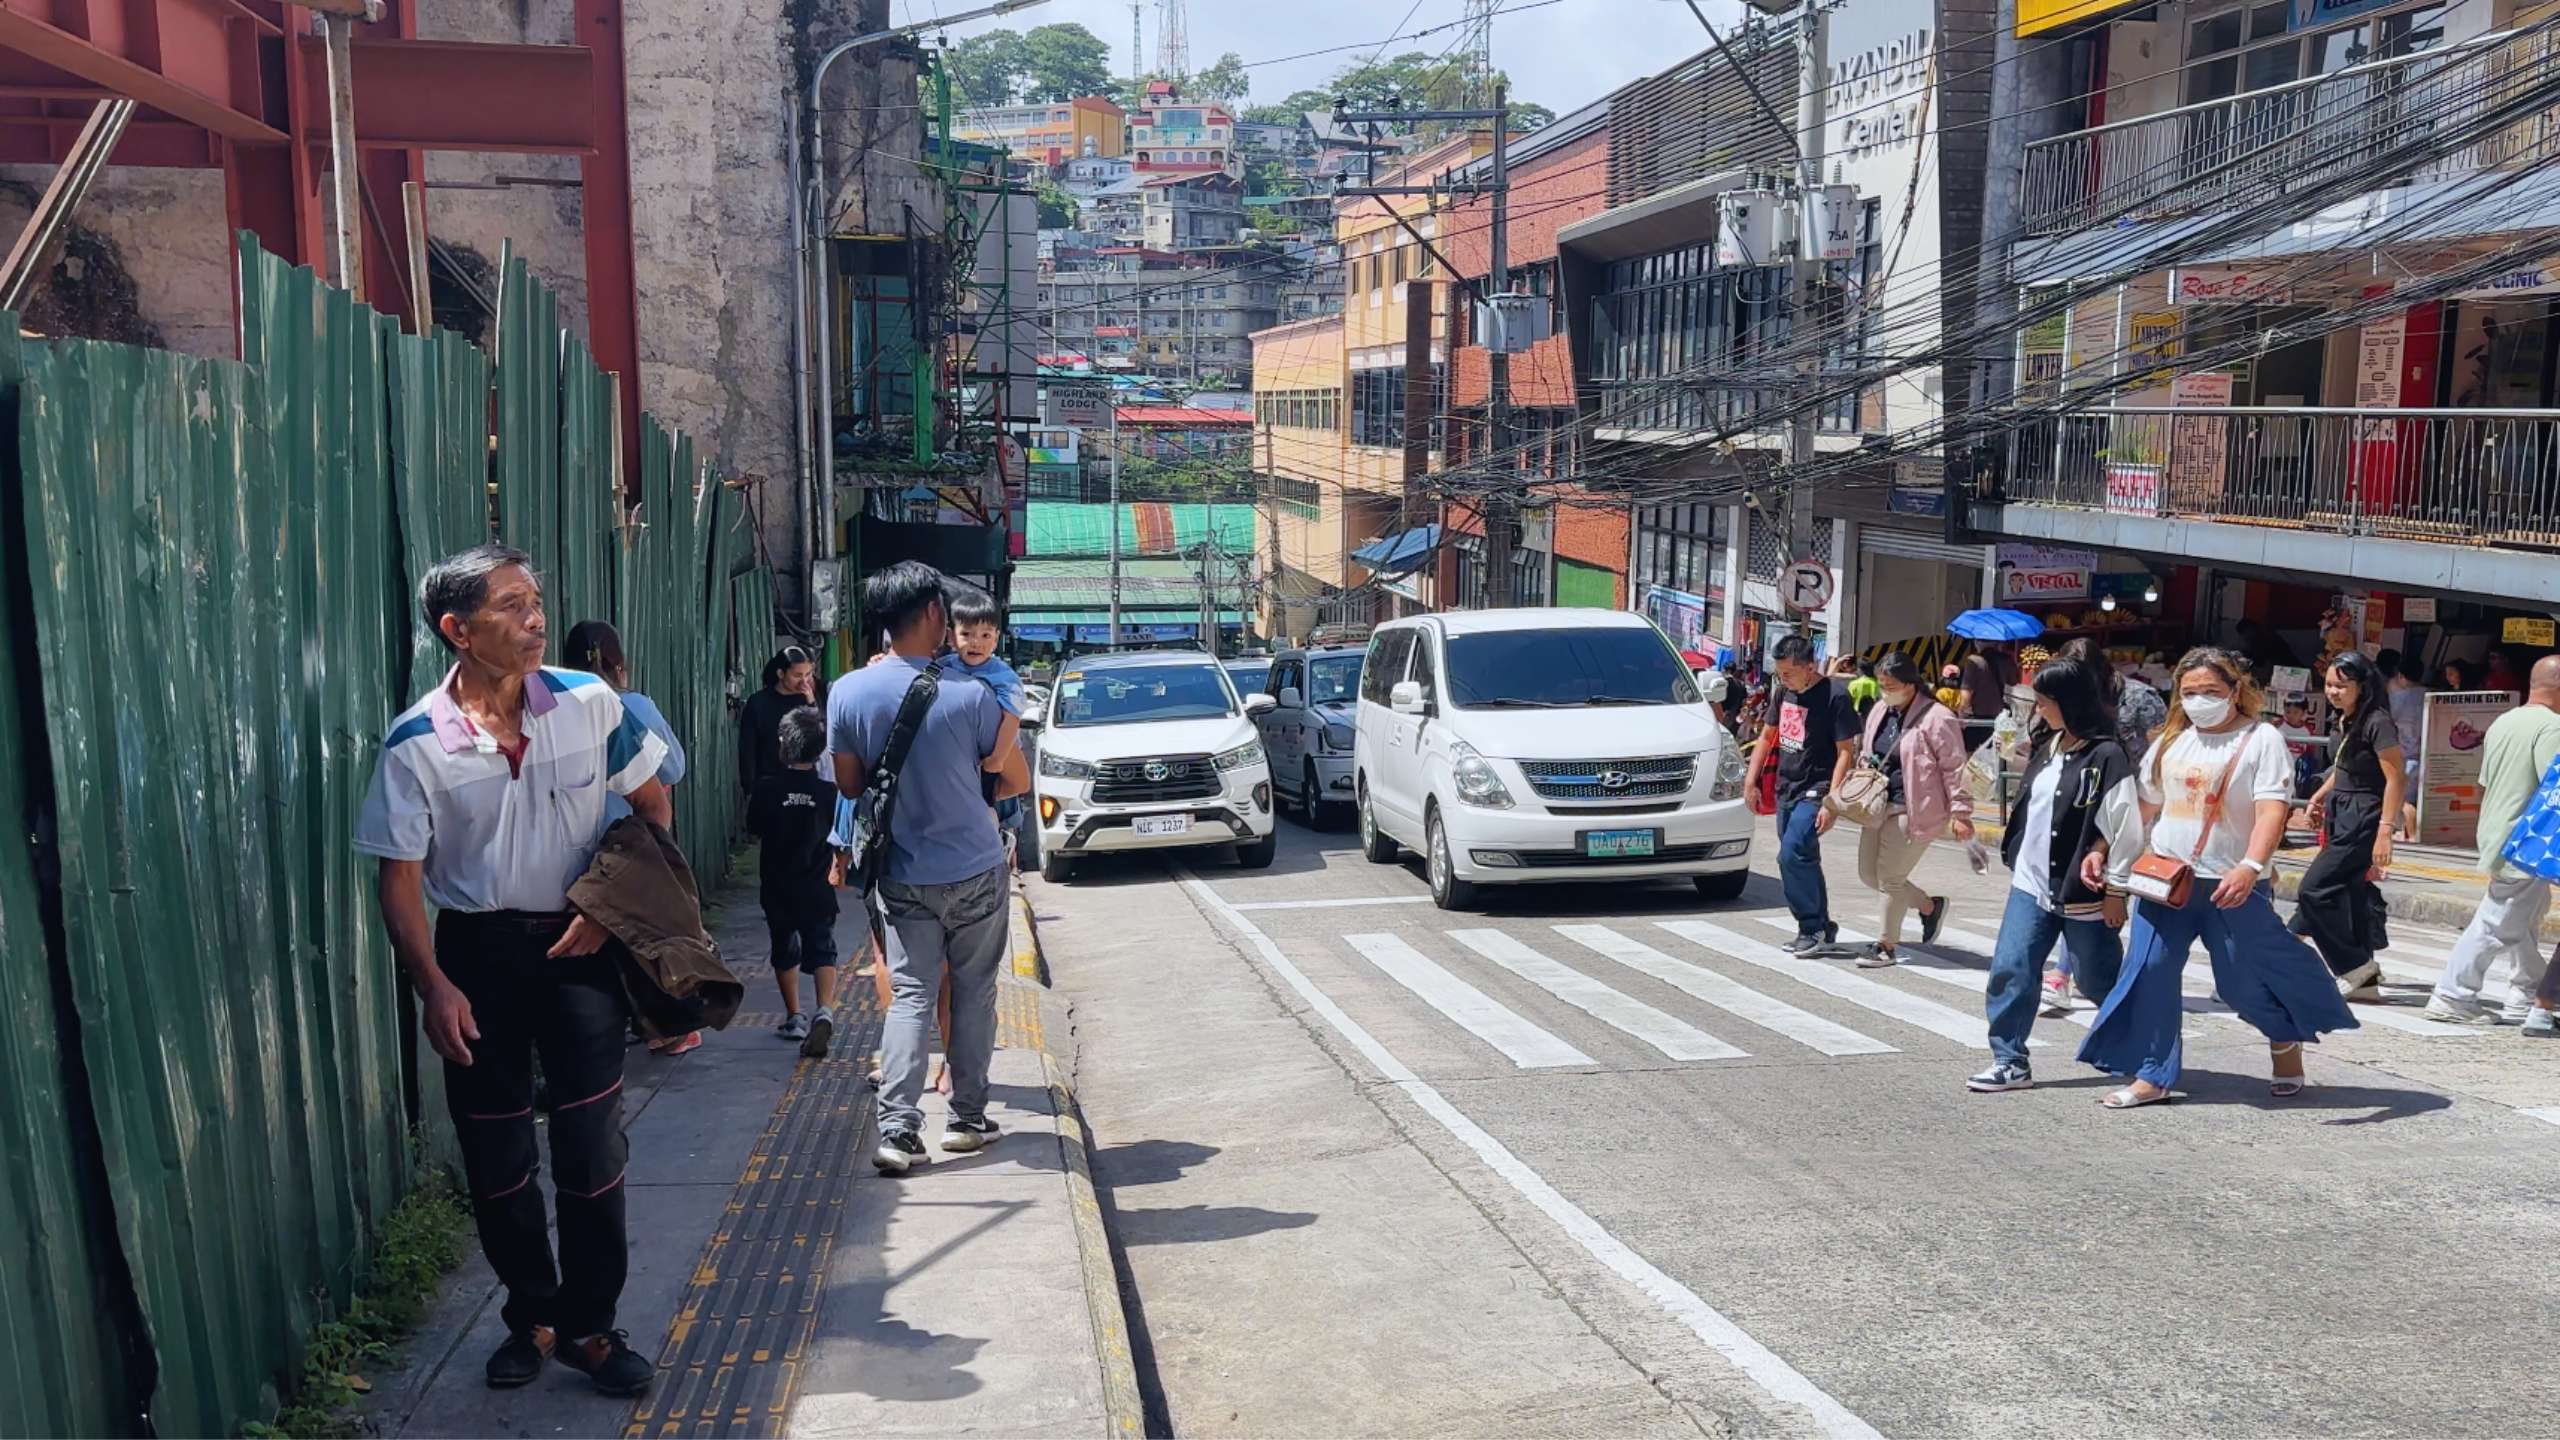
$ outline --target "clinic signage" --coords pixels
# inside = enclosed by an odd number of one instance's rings
[[[2049,602],[2083,601],[2090,596],[2097,555],[2091,551],[2026,544],[1999,545],[1995,569],[2000,604],[2014,608]]]

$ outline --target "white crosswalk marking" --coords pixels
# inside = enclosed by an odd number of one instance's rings
[[[1942,930],[1939,946],[1924,949],[1907,943],[1901,947],[1902,969],[1983,993],[1987,991],[1989,974],[1930,953],[1957,944],[1987,955],[1997,945],[1991,938],[1959,929]],[[2363,1024],[2413,1034],[2437,1037],[2478,1037],[2482,1029],[2432,1020],[2408,1011],[2409,1007],[2360,1003],[2349,1007]],[[2243,1024],[2229,1006],[2210,998],[2209,967],[2191,966],[2183,981],[2182,1006],[2188,1013],[2225,1016]],[[2085,1029],[2094,1021],[2094,1011],[2076,1010],[2070,1018]],[[1792,919],[1763,916],[1764,924],[1794,932]],[[1840,932],[1843,941],[1862,944],[1869,936],[1844,928]]]
[[[1712,1060],[1746,1058],[1744,1051],[1541,954],[1501,930],[1481,929],[1448,932],[1448,938],[1610,1025],[1647,1043],[1673,1060]]]
[[[1898,1048],[1736,983],[1713,970],[1675,958],[1600,924],[1559,924],[1553,927],[1559,935],[1600,955],[1677,988],[1695,998],[1829,1056],[1892,1053]]]
[[[1797,959],[1764,942],[1715,925],[1697,921],[1661,921],[1659,927],[1703,947],[1790,978],[1848,1002],[1929,1031],[1971,1049],[1988,1045],[1987,1021],[1980,1014],[1968,1015],[1893,987],[1840,971],[1830,963]]]
[[[1446,970],[1395,935],[1371,933],[1346,935],[1343,939],[1372,963],[1437,1010],[1501,1052],[1522,1069],[1596,1065],[1592,1057],[1536,1025]]]

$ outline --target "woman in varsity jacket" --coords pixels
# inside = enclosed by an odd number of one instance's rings
[[[2132,763],[2115,733],[2115,706],[2100,672],[2073,659],[2055,659],[2040,667],[2033,682],[2041,735],[2003,834],[2003,859],[2014,874],[1985,993],[1993,1066],[1968,1080],[1968,1089],[1988,1093],[2032,1087],[2027,1038],[2036,1012],[2039,975],[2059,940],[2066,959],[2045,992],[2043,1008],[2050,1016],[2070,1013],[2069,982],[2093,1001],[2102,999],[2115,983],[2123,956],[2119,932],[2128,914],[2121,870],[2112,866],[2103,890],[2087,884],[2082,860],[2098,846],[2127,868],[2145,847],[2138,786]]]

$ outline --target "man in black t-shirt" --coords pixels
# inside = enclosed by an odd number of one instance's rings
[[[1836,942],[1837,927],[1829,917],[1827,887],[1821,867],[1819,841],[1835,820],[1822,801],[1851,769],[1862,731],[1844,686],[1820,673],[1809,638],[1791,634],[1773,648],[1779,687],[1769,720],[1753,749],[1745,793],[1755,790],[1763,764],[1777,765],[1778,864],[1785,898],[1797,924],[1797,934],[1784,948],[1798,955]]]

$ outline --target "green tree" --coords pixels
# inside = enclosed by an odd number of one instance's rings
[[[951,47],[945,57],[958,103],[965,107],[991,107],[1012,104],[1025,67],[1025,40],[1020,34],[1008,29],[999,29],[964,39]]]
[[[1295,193],[1296,188],[1291,182],[1283,161],[1270,157],[1258,157],[1247,162],[1245,177],[1245,193],[1249,196],[1261,197]]]
[[[1044,229],[1061,229],[1072,228],[1077,224],[1079,212],[1078,203],[1073,196],[1054,183],[1044,180],[1036,183],[1035,192],[1038,215],[1037,224]]]
[[[1278,124],[1295,124],[1308,112],[1329,113],[1333,104],[1332,91],[1311,89],[1294,92],[1275,104],[1248,107],[1241,118],[1257,123]]]
[[[1240,56],[1232,51],[1222,54],[1214,65],[1190,77],[1181,87],[1185,98],[1229,104],[1245,101],[1249,96],[1250,80]]]
[[[1109,92],[1113,82],[1108,45],[1080,24],[1062,23],[1036,27],[1022,36],[1022,99],[1029,102],[1057,102]]]
[[[1534,130],[1553,123],[1556,117],[1553,111],[1541,105],[1514,101],[1510,107],[1513,126],[1521,131]]]

